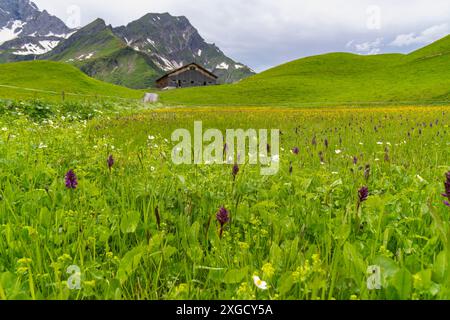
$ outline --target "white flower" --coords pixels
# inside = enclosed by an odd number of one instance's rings
[[[156,143],[154,146],[154,148],[158,148],[159,147]]]
[[[156,169],[154,168],[156,167],[151,166],[150,169],[153,173]]]
[[[267,290],[268,288],[267,282],[263,281],[257,276],[253,276],[253,278],[255,286],[262,290]]]
[[[389,142],[385,143],[390,146],[391,146],[391,143]]]
[[[381,160],[377,158],[374,160],[377,161],[377,162]]]
[[[418,175],[416,176],[419,181],[421,182],[425,182],[425,178],[424,180],[420,175]]]
[[[364,143],[360,142],[359,145],[364,145]]]
[[[377,142],[377,145],[383,145],[383,142]]]
[[[342,152],[342,150],[335,150],[336,155],[337,154],[341,154]]]
[[[148,140],[155,140],[155,137],[151,135],[149,137],[148,135]]]
[[[39,149],[43,149],[48,147],[48,146],[41,142],[38,147]]]
[[[336,172],[332,172],[333,175],[338,175],[340,173]]]
[[[7,127],[3,127],[2,130],[3,131],[5,132],[9,130],[8,129]]]

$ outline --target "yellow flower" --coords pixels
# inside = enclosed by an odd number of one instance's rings
[[[248,243],[244,242],[239,242],[239,247],[240,245],[241,250],[248,250],[250,247]]]
[[[17,263],[20,264],[30,264],[32,263],[32,259],[28,258],[22,258],[18,260]]]
[[[246,300],[250,300],[255,299],[255,296],[253,291],[249,286],[247,282],[243,282],[240,286],[237,291],[237,298],[239,299]]]
[[[271,263],[267,263],[262,267],[262,271],[265,277],[267,277],[269,280],[275,274],[275,270]]]

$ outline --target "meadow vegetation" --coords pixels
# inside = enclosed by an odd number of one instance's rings
[[[449,107],[337,108],[306,109],[262,108],[219,109],[215,108],[150,109],[113,102],[84,103],[80,102],[52,103],[40,101],[26,102],[0,101],[0,299],[450,299],[450,209],[444,202],[446,173],[450,170],[450,111]],[[258,166],[209,165],[175,166],[171,160],[173,130],[183,128],[191,130],[195,120],[202,120],[204,128],[281,129],[280,173],[274,176],[261,176]],[[381,267],[381,290],[367,290],[368,266]],[[77,265],[81,272],[81,290],[69,290],[67,267]],[[266,285],[253,281],[257,275]]]

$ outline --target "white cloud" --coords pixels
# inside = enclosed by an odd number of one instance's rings
[[[383,44],[383,38],[381,37],[373,41],[369,41],[360,43],[357,43],[353,40],[347,43],[346,48],[352,51],[354,51],[364,54],[372,55],[381,53],[381,51]]]
[[[386,50],[410,50],[414,47],[402,47],[376,46],[373,39],[384,38],[387,44],[401,34],[421,31],[432,25],[440,25],[450,21],[450,0],[444,0],[267,0],[165,0],[161,1],[145,0],[129,0],[125,2],[120,0],[34,0],[40,8],[44,8],[67,22],[71,18],[68,9],[72,4],[80,7],[81,23],[85,25],[99,16],[115,26],[125,24],[140,17],[149,12],[168,12],[174,15],[185,15],[208,42],[216,43],[227,55],[260,71],[268,67],[309,55],[346,50],[345,45],[351,38],[364,49],[366,41],[371,49],[362,53],[386,52]]]
[[[414,33],[404,34],[398,35],[394,41],[390,45],[398,47],[429,44],[435,41],[444,37],[450,33],[450,25],[447,23],[443,23],[445,24],[436,25],[429,28],[423,31],[419,34]]]

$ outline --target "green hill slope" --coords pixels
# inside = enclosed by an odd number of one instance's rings
[[[77,97],[81,99],[92,97],[111,97],[137,99],[142,97],[142,92],[103,82],[89,77],[76,68],[70,65],[55,62],[43,61],[34,61],[30,62],[20,62],[0,65],[0,98],[17,99],[35,98],[58,99],[62,99],[62,93],[64,90],[66,98]]]
[[[343,53],[335,53],[305,58],[285,64],[244,80],[237,84],[212,87],[175,90],[161,93],[163,102],[174,105],[225,105],[248,106],[259,105],[282,106],[323,105],[377,103],[426,103],[450,100],[450,36],[408,55],[396,54],[365,56]]]

